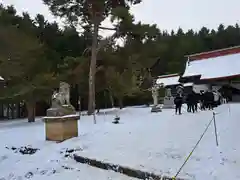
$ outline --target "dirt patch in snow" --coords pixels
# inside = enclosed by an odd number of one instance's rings
[[[34,154],[39,150],[41,149],[39,149],[25,146],[23,147],[18,148],[14,147],[7,147],[5,148],[11,150],[15,153],[21,153],[23,155],[30,155]]]
[[[74,149],[65,149],[61,151],[60,150],[60,154],[64,154],[64,157],[72,157],[74,153],[84,150],[81,148],[76,148]]]

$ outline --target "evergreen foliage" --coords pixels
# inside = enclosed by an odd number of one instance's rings
[[[36,102],[43,101],[49,102],[53,90],[58,87],[60,81],[65,81],[72,85],[71,100],[73,105],[78,108],[78,101],[80,98],[82,108],[86,108],[88,104],[89,88],[89,70],[92,60],[92,54],[89,50],[93,43],[94,17],[92,13],[101,12],[100,22],[110,15],[113,20],[118,16],[118,20],[114,28],[116,32],[114,36],[123,40],[123,46],[116,45],[112,38],[104,39],[97,34],[96,59],[95,83],[96,103],[97,108],[110,107],[116,105],[120,106],[147,103],[151,102],[151,93],[146,90],[151,84],[152,78],[163,74],[183,72],[186,61],[185,55],[234,46],[240,45],[240,28],[238,24],[226,27],[220,24],[217,30],[212,30],[204,27],[199,31],[189,30],[185,33],[181,28],[176,32],[170,32],[162,31],[155,25],[151,25],[139,23],[134,23],[134,18],[128,11],[131,3],[138,3],[138,1],[98,1],[90,0],[88,1],[79,1],[78,6],[64,6],[68,1],[62,1],[62,5],[56,4],[57,0],[44,0],[54,14],[63,17],[70,22],[66,27],[60,29],[57,23],[50,23],[41,15],[37,15],[35,19],[31,19],[28,13],[24,13],[20,16],[16,15],[16,11],[13,6],[6,7],[0,6],[0,74],[5,80],[6,87],[0,89],[0,101],[9,102],[14,102],[23,101],[28,105],[29,117],[29,121],[34,121],[34,111]],[[79,33],[76,29],[76,23],[84,28],[83,33]],[[78,8],[83,9],[87,6],[86,2],[94,3],[86,10],[80,12]],[[145,81],[149,81],[148,86],[143,86]],[[97,28],[105,28],[99,23]],[[94,4],[97,2],[101,4]]]

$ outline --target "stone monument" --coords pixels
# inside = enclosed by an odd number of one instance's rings
[[[158,94],[159,96],[158,91],[158,87],[154,86],[152,88],[153,105],[153,106],[151,110],[151,112],[162,112],[162,110],[160,106],[159,108],[158,101]]]
[[[55,141],[60,141],[60,142],[73,137],[77,137],[78,135],[78,120],[80,116],[76,114],[75,108],[70,104],[70,85],[64,82],[60,83],[59,91],[57,92],[55,91],[52,96],[52,106],[47,111],[47,116],[43,118],[43,119],[45,123],[45,128],[46,140]]]
[[[165,94],[163,108],[166,109],[170,109],[175,108],[174,99],[174,98],[171,93],[171,89],[169,88],[168,87],[165,91]]]

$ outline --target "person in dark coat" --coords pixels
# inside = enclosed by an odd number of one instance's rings
[[[187,106],[187,112],[191,112],[190,99],[191,98],[189,94],[190,94],[190,93],[186,95],[186,99],[185,99]]]
[[[205,92],[204,95],[203,99],[204,97],[204,105],[206,109],[209,109],[209,96],[208,98],[209,94],[208,96],[209,92]]]
[[[206,106],[206,108],[210,109],[208,110],[213,110],[214,104],[214,94],[211,92],[209,91],[205,93],[205,99],[207,108]]]
[[[196,96],[194,91],[191,91],[187,96],[187,102],[188,110],[186,111],[191,112],[195,113],[196,103]]]
[[[183,99],[180,94],[177,94],[177,95],[174,100],[175,106],[175,114],[179,113],[179,115],[183,114],[181,112],[182,105],[183,103]]]
[[[198,108],[199,94],[194,92],[193,90],[193,107],[195,112],[197,112]]]
[[[205,105],[206,107],[204,99],[204,91],[201,90],[200,93],[200,100],[199,98],[200,102],[200,108],[201,110],[205,110]]]

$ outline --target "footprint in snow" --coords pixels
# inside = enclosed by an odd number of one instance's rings
[[[8,156],[4,155],[5,156],[1,156],[0,159],[0,163],[8,158]],[[0,178],[0,180],[1,180],[1,179]]]

